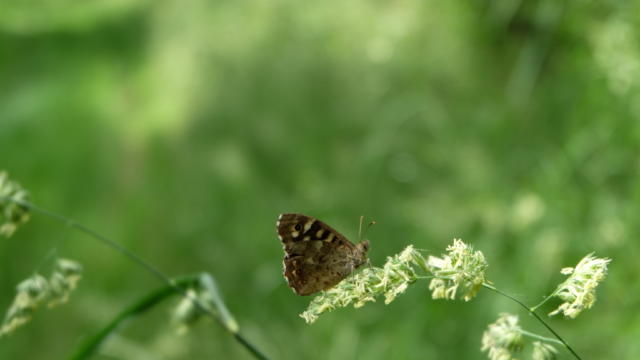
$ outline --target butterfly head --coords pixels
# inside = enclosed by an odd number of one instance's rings
[[[365,240],[361,242],[357,244],[356,243],[356,247],[362,254],[366,255],[370,247],[370,244],[368,240]]]
[[[369,249],[369,242],[370,241],[366,240],[355,245],[356,249],[355,253],[356,257],[355,262],[357,267],[367,262],[368,258],[367,253]]]

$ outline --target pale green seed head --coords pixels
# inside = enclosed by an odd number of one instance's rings
[[[410,245],[399,254],[389,257],[383,267],[367,267],[346,278],[334,287],[321,293],[312,300],[307,309],[300,316],[308,323],[314,323],[322,313],[328,312],[340,307],[345,307],[352,304],[356,308],[362,307],[368,302],[374,302],[378,296],[384,296],[386,305],[391,303],[395,298],[406,290],[408,286],[417,280],[416,268],[424,268],[426,263],[421,254]]]
[[[479,251],[474,252],[472,247],[455,238],[453,244],[447,247],[447,253],[441,257],[430,256],[426,264],[435,277],[430,283],[429,288],[432,292],[432,298],[437,299],[445,299],[454,300],[459,292],[465,301],[469,301],[476,296],[481,287],[486,281],[485,276],[485,272],[488,266],[483,254]]]
[[[563,300],[562,304],[548,315],[552,316],[561,313],[570,318],[575,318],[584,310],[591,308],[596,300],[596,289],[599,284],[605,277],[608,269],[608,265],[611,259],[605,258],[597,258],[591,253],[586,256],[577,264],[575,268],[562,268],[561,273],[569,276],[565,281],[558,286],[553,295]]]
[[[502,313],[496,322],[490,324],[483,334],[481,351],[488,352],[489,359],[494,360],[507,360],[516,359],[515,355],[521,351],[524,345],[524,340],[522,334],[522,330],[518,324],[518,317],[514,315]]]

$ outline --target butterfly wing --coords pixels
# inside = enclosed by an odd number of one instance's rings
[[[356,268],[366,261],[366,253],[362,253],[359,249],[341,234],[326,224],[312,217],[300,214],[281,214],[277,223],[277,232],[285,250],[284,267],[284,275],[290,287],[299,295],[307,295],[330,288],[338,283],[348,275]]]

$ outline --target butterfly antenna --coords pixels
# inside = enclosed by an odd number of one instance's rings
[[[371,221],[367,226],[364,231],[363,236],[363,238],[361,240],[363,239],[366,234],[366,233],[373,225],[377,224],[376,221]]]
[[[363,214],[362,216],[361,214],[359,224],[359,228],[358,237],[359,241],[362,241],[363,237],[362,229],[364,218]]]

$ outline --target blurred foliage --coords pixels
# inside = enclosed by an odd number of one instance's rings
[[[9,0],[0,3],[0,166],[28,190],[37,204],[74,218],[121,242],[171,275],[208,271],[216,276],[228,305],[246,336],[275,359],[478,359],[482,331],[504,311],[519,313],[514,304],[484,291],[471,303],[431,301],[426,281],[422,292],[415,286],[386,307],[381,301],[358,310],[340,309],[310,326],[297,316],[311,299],[293,295],[280,275],[282,251],[273,227],[280,212],[303,212],[321,218],[355,239],[360,214],[379,222],[369,233],[372,263],[378,265],[410,243],[438,254],[457,236],[487,255],[489,280],[533,305],[561,281],[560,268],[572,265],[589,252],[614,259],[594,308],[575,320],[549,320],[585,359],[634,359],[640,357],[640,327],[638,271],[640,194],[640,42],[639,1],[544,0],[524,1],[263,1]],[[39,267],[51,250],[83,262],[85,277],[67,305],[38,315],[32,323],[0,344],[0,359],[62,359],[88,334],[96,331],[128,304],[161,284],[117,253],[40,215],[0,244],[0,309],[9,307],[16,285]],[[250,358],[217,324],[202,323],[186,336],[178,336],[168,322],[169,307],[141,317],[110,339],[102,353],[124,359]],[[522,327],[544,334],[544,330],[522,314]]]

